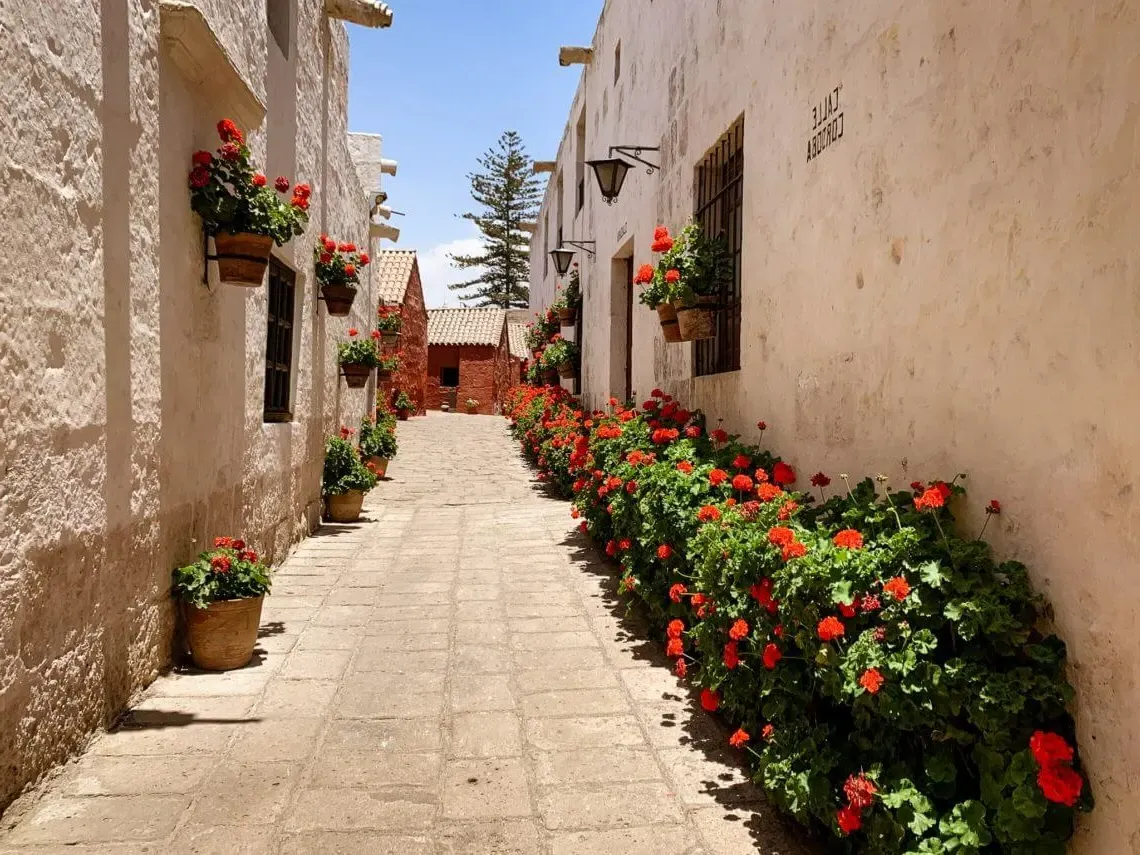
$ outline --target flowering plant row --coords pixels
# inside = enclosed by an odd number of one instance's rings
[[[635,273],[634,282],[642,288],[638,300],[653,310],[663,303],[676,303],[680,305],[694,305],[700,296],[718,295],[722,286],[731,276],[732,270],[724,240],[707,236],[696,222],[689,222],[675,238],[664,225],[655,229],[651,250],[660,255],[656,265],[642,264]]]
[[[264,173],[254,170],[250,162],[250,152],[242,133],[230,119],[223,119],[218,123],[217,130],[222,143],[215,155],[207,151],[197,151],[192,158],[193,167],[189,175],[192,208],[202,219],[209,233],[227,232],[232,234],[245,233],[272,237],[276,244],[283,245],[293,237],[302,234],[307,224],[311,191],[309,185],[301,183],[292,188],[292,196],[288,204],[277,195],[288,193],[292,187],[286,177],[277,177],[271,188]]]
[[[242,540],[229,537],[219,537],[214,540],[213,549],[202,552],[194,563],[177,569],[173,572],[173,595],[199,609],[205,609],[213,602],[244,599],[262,596],[269,591],[271,582],[268,569],[261,561],[257,553]]]
[[[327,438],[325,446],[325,454],[322,478],[322,492],[323,496],[342,495],[354,491],[367,492],[375,487],[378,479],[375,473],[365,465],[357,448],[350,441],[354,431],[346,427],[341,427],[340,435]]]
[[[367,252],[359,251],[354,243],[339,243],[326,235],[321,234],[318,245],[314,247],[315,271],[318,283],[323,286],[328,285],[335,285],[357,288],[359,284],[359,276],[361,269],[370,263],[370,258]]]
[[[656,390],[638,411],[611,399],[608,410],[585,414],[560,388],[521,388],[512,393],[508,410],[516,434],[546,480],[574,497],[572,514],[622,567],[621,589],[642,601],[680,676],[692,678],[706,710],[719,710],[737,727],[729,742],[749,755],[754,775],[777,805],[806,825],[827,830],[845,851],[885,855],[957,853],[1062,854],[1077,812],[1093,805],[1075,750],[1063,642],[1039,629],[1044,609],[1021,563],[995,563],[985,542],[956,534],[949,506],[965,492],[957,482],[912,483],[909,490],[894,490],[883,478],[831,488],[832,479],[820,472],[810,479],[814,492],[798,491],[799,474],[769,453],[719,429],[707,431],[704,418]]]

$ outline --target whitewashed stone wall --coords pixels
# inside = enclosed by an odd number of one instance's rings
[[[608,0],[593,42],[594,60],[582,73],[532,247],[532,304],[545,307],[554,295],[554,270],[540,255],[556,243],[559,174],[563,179],[561,215],[565,237],[597,241],[597,260],[584,258],[584,397],[594,406],[623,389],[625,372],[624,256],[645,262],[654,225],[681,226],[694,209],[694,167],[739,116],[745,117],[742,370],[694,379],[690,346],[664,344],[655,314],[633,302],[633,388],[643,395],[658,385],[750,437],[759,418],[770,425],[764,439],[808,476],[813,472],[887,473],[895,483],[966,472],[972,496],[961,525],[978,532],[985,502],[998,497],[1006,510],[986,534],[1001,555],[1024,560],[1056,611],[1057,629],[1069,646],[1081,748],[1098,803],[1071,849],[1082,855],[1140,854],[1140,737],[1134,724],[1140,703],[1136,634],[1140,621],[1140,430],[1138,335],[1140,331],[1140,113],[1136,95],[1140,15],[1135,4],[1029,0],[1014,4],[959,0],[937,3],[720,0]],[[586,159],[604,157],[614,144],[659,146],[660,173],[632,170],[614,207],[603,204],[591,174],[583,211],[575,211],[576,124],[585,111]],[[813,109],[839,85],[845,135],[808,162]]]
[[[187,74],[163,40],[160,4],[130,0],[85,0],[50,14],[42,2],[0,2],[0,107],[0,194],[6,213],[0,245],[0,561],[0,808],[54,764],[73,754],[93,730],[106,724],[170,661],[173,626],[169,572],[218,534],[240,534],[275,560],[319,521],[323,437],[343,423],[354,426],[371,406],[372,389],[348,391],[338,380],[334,348],[348,326],[370,328],[371,284],[366,283],[350,319],[327,318],[311,274],[311,247],[321,231],[366,245],[367,200],[348,151],[346,119],[348,43],[343,24],[325,18],[321,0],[295,2],[289,56],[283,55],[265,26],[265,0],[198,0],[196,5],[221,47],[209,68],[235,68],[230,84],[204,86]],[[279,174],[313,185],[309,232],[274,254],[297,272],[294,421],[287,424],[262,424],[267,291],[202,284],[203,242],[200,224],[190,210],[186,176],[191,152],[218,146],[214,124],[239,108],[243,86],[267,107],[263,122],[246,130],[256,159],[271,178]]]

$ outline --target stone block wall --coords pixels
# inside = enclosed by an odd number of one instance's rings
[[[188,45],[211,69],[237,69],[206,84],[188,75],[161,29],[168,8],[119,0],[75,5],[67,14],[45,15],[42,4],[19,0],[0,5],[0,30],[6,32],[0,101],[9,119],[0,132],[6,156],[1,192],[10,212],[0,246],[0,480],[0,808],[114,717],[171,660],[174,614],[169,595],[170,572],[220,534],[239,534],[275,560],[319,521],[322,439],[339,421],[355,422],[372,407],[369,392],[347,394],[335,372],[335,343],[348,325],[367,326],[370,301],[361,298],[351,319],[328,319],[311,274],[311,244],[321,230],[364,242],[368,210],[344,140],[348,42],[344,26],[325,17],[321,0],[295,2],[288,56],[268,34],[263,0],[205,0],[193,5],[211,39]],[[192,152],[218,146],[214,124],[225,115],[243,122],[255,159],[270,174],[310,182],[313,192],[309,232],[273,253],[297,274],[292,423],[262,422],[268,291],[203,282],[204,238],[189,201],[186,177]],[[242,121],[252,99],[266,105],[264,120]]]
[[[427,392],[427,408],[439,410],[442,402],[440,387],[440,368],[459,366],[459,385],[456,397],[456,411],[466,413],[464,401],[471,398],[479,401],[478,413],[493,414],[498,386],[499,354],[502,349],[484,345],[430,345],[428,353]]]

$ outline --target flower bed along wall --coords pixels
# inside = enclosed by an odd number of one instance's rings
[[[777,805],[802,823],[830,834],[839,850],[858,853],[1050,855],[1064,853],[1078,810],[1090,810],[1093,803],[1076,754],[1063,642],[1042,628],[1043,605],[1019,562],[996,563],[984,541],[956,533],[949,507],[965,495],[958,482],[916,483],[899,491],[886,482],[814,475],[806,492],[795,489],[802,479],[789,465],[721,430],[706,431],[702,414],[689,412],[658,390],[637,410],[611,399],[607,412],[585,413],[558,387],[514,389],[507,408],[515,433],[545,480],[574,498],[572,514],[622,567],[621,589],[642,600],[679,674],[693,680],[705,709],[720,711],[737,728],[730,743],[749,754],[754,776]]]

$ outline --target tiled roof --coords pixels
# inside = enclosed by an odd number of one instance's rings
[[[373,261],[378,292],[377,296],[379,301],[388,304],[402,304],[417,259],[415,250],[381,250]]]
[[[501,340],[506,313],[503,309],[491,307],[484,308],[448,308],[428,310],[428,345],[484,345],[497,346]]]
[[[528,359],[530,356],[526,343],[526,324],[515,322],[508,322],[508,326],[509,348],[511,356],[520,359]]]

